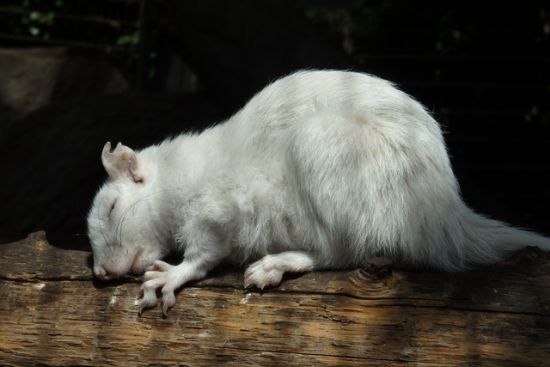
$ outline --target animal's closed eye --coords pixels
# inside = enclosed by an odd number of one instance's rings
[[[115,207],[117,200],[115,199],[112,204],[110,208],[108,216],[110,217]]]

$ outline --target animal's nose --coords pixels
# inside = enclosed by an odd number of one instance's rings
[[[103,266],[96,266],[98,267],[94,267],[94,274],[98,279],[103,280],[109,280],[115,278],[114,274],[110,272],[109,271],[108,269]]]

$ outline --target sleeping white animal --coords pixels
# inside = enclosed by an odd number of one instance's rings
[[[427,266],[448,271],[462,270],[472,265],[491,263],[528,244],[550,251],[550,240],[534,233],[517,229],[475,213],[462,202],[439,126],[422,105],[384,80],[361,73],[338,71],[301,71],[276,81],[254,96],[245,107],[228,120],[197,134],[184,134],[137,152],[120,144],[112,152],[110,142],[103,149],[102,160],[109,178],[97,195],[88,216],[89,236],[93,251],[96,278],[107,280],[127,274],[144,272],[143,295],[138,301],[140,311],[157,303],[156,289],[162,290],[162,308],[164,313],[175,304],[174,290],[190,281],[200,279],[221,262],[248,266],[244,276],[245,287],[278,286],[284,273],[359,267],[371,256],[390,256],[402,265]],[[173,250],[183,253],[183,261],[175,267],[160,260]]]

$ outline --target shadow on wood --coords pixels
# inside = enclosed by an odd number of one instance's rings
[[[160,309],[150,310],[140,317],[134,303],[139,291],[139,280],[131,278],[125,282],[94,284],[88,262],[89,252],[59,249],[49,244],[43,232],[37,232],[22,241],[0,246],[0,362],[10,365],[152,365],[244,365],[387,366],[421,365],[432,366],[481,364],[485,366],[518,365],[544,366],[550,355],[550,255],[533,249],[522,250],[510,260],[497,265],[461,273],[419,272],[395,270],[382,260],[364,269],[342,272],[316,272],[286,279],[280,287],[264,292],[244,291],[242,287],[242,271],[219,272],[205,280],[183,287],[168,318],[162,318]]]

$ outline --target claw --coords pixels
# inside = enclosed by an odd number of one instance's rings
[[[163,294],[162,303],[162,311],[164,316],[167,317],[168,310],[172,308],[175,305],[176,301],[175,295],[173,291],[169,292],[167,292]]]
[[[157,302],[157,299],[155,289],[153,289],[146,287],[142,287],[143,296],[137,301],[137,303],[139,310],[139,315],[141,315],[142,314],[144,309],[147,309],[155,306]]]
[[[142,316],[144,310],[152,308],[155,305],[149,305],[143,302],[139,301],[138,304],[138,315],[141,316]]]

